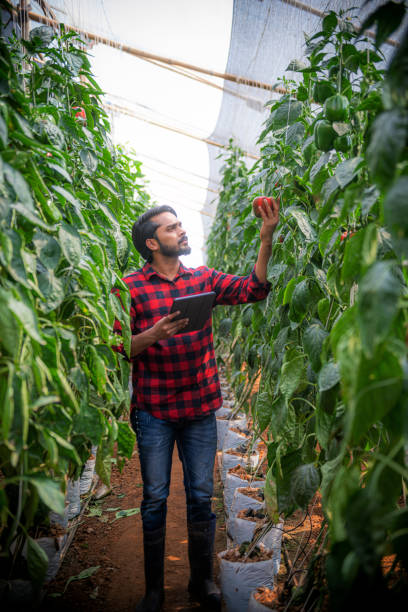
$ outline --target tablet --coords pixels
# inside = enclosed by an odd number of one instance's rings
[[[180,315],[172,320],[177,320],[185,318],[189,319],[188,325],[177,333],[188,333],[193,331],[197,331],[203,328],[205,324],[211,316],[211,310],[216,296],[215,292],[204,292],[206,293],[195,294],[177,298],[174,299],[170,312],[170,313],[180,311]]]

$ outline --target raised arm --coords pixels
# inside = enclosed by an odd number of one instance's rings
[[[263,201],[263,206],[259,208],[259,209],[263,222],[260,232],[260,240],[261,242],[255,267],[255,273],[260,282],[265,283],[267,280],[266,276],[267,272],[267,267],[272,251],[272,239],[274,231],[279,221],[279,199],[275,200],[271,198],[271,204],[270,206],[266,197]]]

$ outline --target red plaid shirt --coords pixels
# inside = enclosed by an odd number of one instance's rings
[[[213,344],[212,323],[210,317],[202,330],[188,333],[181,333],[170,338],[156,342],[131,359],[133,366],[132,376],[133,392],[130,410],[139,409],[147,411],[157,418],[172,421],[196,418],[217,410],[222,405],[222,400]],[[127,276],[123,280],[129,287],[131,298],[130,315],[132,335],[136,335],[150,328],[161,318],[169,314],[174,298],[205,292],[214,291],[216,295],[214,305],[222,304],[227,305],[259,301],[266,297],[270,289],[270,282],[262,283],[256,278],[255,270],[248,276],[243,277],[225,274],[203,266],[196,269],[186,268],[181,264],[177,275],[172,281],[160,275],[147,263],[143,268]],[[117,320],[113,331],[121,333],[121,325]],[[115,347],[124,354],[123,347]]]

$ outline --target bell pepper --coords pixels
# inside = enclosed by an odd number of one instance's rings
[[[331,82],[325,81],[317,81],[314,86],[313,91],[313,100],[319,104],[323,104],[327,98],[332,97],[335,93],[335,89]]]
[[[351,138],[348,134],[343,134],[345,135],[339,136],[334,140],[333,145],[336,151],[343,152],[347,152],[350,148],[352,143]]]
[[[344,96],[340,94],[336,94],[330,97],[325,101],[324,108],[325,117],[330,121],[335,122],[339,121],[343,121],[347,119],[349,111],[349,103],[348,99]]]
[[[336,133],[332,127],[330,122],[324,119],[316,122],[314,130],[314,134],[315,144],[318,149],[322,151],[328,151],[333,148],[333,142],[336,137]]]

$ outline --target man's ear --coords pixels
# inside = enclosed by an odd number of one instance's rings
[[[155,251],[159,249],[159,246],[157,240],[153,238],[148,238],[145,243],[148,248],[152,251]]]

